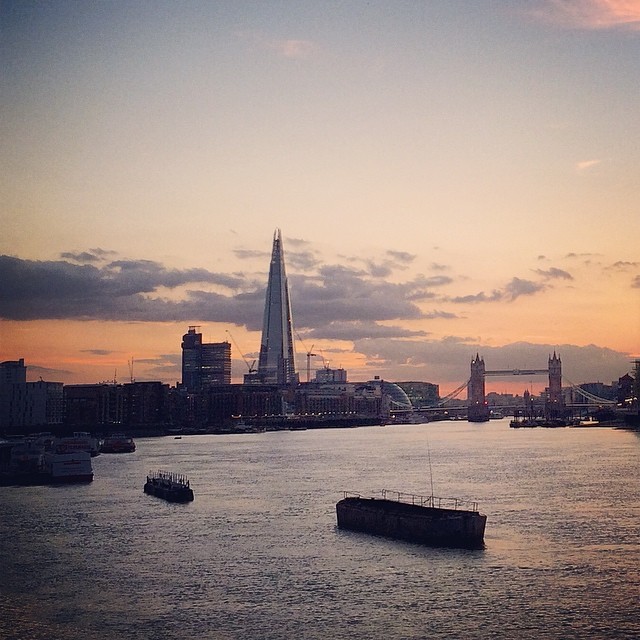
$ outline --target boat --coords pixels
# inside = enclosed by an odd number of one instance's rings
[[[27,438],[15,443],[10,443],[11,448],[8,465],[0,471],[0,486],[26,486],[79,483],[90,482],[94,479],[90,453],[86,451],[59,452],[48,447],[48,440],[41,438]]]
[[[44,454],[44,471],[50,475],[52,484],[92,482],[94,476],[91,461],[91,453],[81,450],[64,453],[52,452]]]
[[[137,449],[134,440],[130,437],[121,433],[115,433],[104,438],[100,445],[100,453],[128,453],[133,452]]]
[[[60,453],[71,453],[77,451],[87,451],[93,457],[99,455],[100,451],[98,439],[94,437],[88,432],[74,432],[71,436],[67,436],[56,438],[53,444],[56,451]]]
[[[164,499],[170,502],[189,502],[194,500],[194,493],[190,486],[188,478],[184,475],[166,471],[158,471],[148,473],[144,489],[145,493]]]
[[[336,505],[337,523],[339,528],[372,534],[429,546],[475,549],[484,549],[484,535],[487,516],[478,512],[477,503],[470,503],[468,510],[463,508],[464,503],[456,498],[440,498],[433,496],[428,497],[394,491],[383,490],[380,497],[364,497],[357,493],[345,492],[342,499]]]

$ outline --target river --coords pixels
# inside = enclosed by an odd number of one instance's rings
[[[502,638],[583,639],[640,637],[637,603],[640,590],[640,433],[605,428],[509,429],[508,419],[481,424],[458,422],[251,434],[138,439],[136,453],[94,457],[95,480],[87,485],[55,487],[12,487],[0,489],[0,638],[21,640],[149,639],[335,639]],[[432,482],[435,495],[476,500],[488,517],[483,551],[428,548],[336,529],[335,504],[345,490],[369,493],[387,489],[430,495]],[[188,474],[196,497],[190,504],[172,504],[142,493],[146,473],[157,468]]]

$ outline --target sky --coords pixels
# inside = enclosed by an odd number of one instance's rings
[[[311,367],[344,367],[351,380],[429,381],[446,394],[468,380],[471,358],[480,353],[488,369],[544,369],[554,350],[562,358],[564,383],[610,382],[631,371],[640,351],[640,0],[326,1],[175,1],[43,2],[2,0],[0,14],[0,361],[24,358],[29,378],[84,384],[115,379],[180,381],[181,340],[189,325],[198,325],[206,342],[232,340],[233,380],[239,383],[258,350],[273,231],[281,228],[296,336],[297,368],[306,379],[306,353],[312,350]],[[548,383],[544,376],[487,378],[488,391],[539,392]]]

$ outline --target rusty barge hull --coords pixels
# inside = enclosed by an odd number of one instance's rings
[[[337,522],[339,528],[371,534],[429,546],[474,549],[484,549],[484,535],[487,516],[475,511],[441,508],[405,503],[386,499],[355,497],[345,497],[336,504]]]

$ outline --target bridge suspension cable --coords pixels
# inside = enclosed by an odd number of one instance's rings
[[[439,402],[432,406],[440,406],[453,399],[459,395],[464,389],[466,389],[469,383],[468,379],[453,391],[443,398],[441,398]]]
[[[616,401],[600,397],[596,395],[586,391],[579,386],[569,380],[565,376],[565,379],[569,384],[574,391],[588,400],[600,404],[616,404]]]

